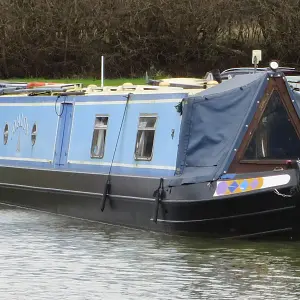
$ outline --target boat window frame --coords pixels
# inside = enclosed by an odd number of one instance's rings
[[[94,120],[93,132],[92,136],[92,140],[90,150],[90,158],[93,159],[103,159],[105,155],[106,141],[107,134],[109,121],[110,117],[108,114],[96,114]],[[96,129],[97,131],[101,130],[105,130],[104,142],[103,153],[102,153],[99,155],[93,155],[92,149],[93,147],[94,136]],[[97,127],[97,126],[96,122],[98,118],[107,118],[107,121],[105,126],[104,127],[106,128]],[[97,140],[98,142],[98,139],[99,135],[98,135]]]
[[[134,159],[137,161],[150,161],[153,159],[155,143],[156,131],[158,118],[158,114],[156,113],[140,113],[138,118],[137,129],[134,147]],[[137,157],[136,153],[137,149],[137,147],[138,135],[140,130],[147,131],[154,131],[153,138],[153,140],[151,152],[151,156],[149,157]],[[155,120],[154,129],[139,129],[140,127],[140,119],[143,118],[152,118],[150,117],[155,118]]]
[[[246,172],[269,171],[280,169],[287,169],[288,165],[286,159],[260,159],[262,160],[254,159],[243,159],[245,153],[251,141],[252,137],[252,133],[256,130],[274,90],[278,92],[281,100],[285,108],[293,126],[300,140],[300,121],[294,106],[290,97],[283,78],[281,77],[269,77],[269,82],[264,94],[259,102],[259,105],[249,126],[243,140],[230,165],[228,169],[228,173],[242,173]]]

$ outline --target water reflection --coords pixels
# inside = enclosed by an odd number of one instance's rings
[[[300,299],[300,269],[300,243],[271,243],[235,241],[215,241],[171,236],[87,222],[28,210],[0,207],[0,270],[0,299],[161,299]]]

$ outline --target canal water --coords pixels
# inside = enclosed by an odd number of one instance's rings
[[[300,299],[300,244],[292,242],[288,243],[271,243],[236,241],[214,241],[191,238],[175,237],[95,223],[23,209],[4,206],[0,206],[0,299],[28,299],[32,300],[61,299],[149,300],[162,299]]]

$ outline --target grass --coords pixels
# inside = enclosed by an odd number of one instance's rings
[[[81,78],[77,79],[69,78],[54,79],[36,78],[10,78],[12,79],[5,80],[3,81],[16,82],[47,82],[68,83],[81,83],[85,86],[87,86],[91,84],[100,86],[101,85],[101,81],[100,79],[88,78]],[[130,82],[135,85],[140,84],[145,84],[146,82],[145,78],[119,78],[115,79],[105,79],[104,81],[104,85],[107,86],[116,86],[124,84],[122,83]]]

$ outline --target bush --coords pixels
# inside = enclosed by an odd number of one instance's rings
[[[174,76],[201,76],[211,69],[247,66],[251,65],[251,49],[263,49],[264,65],[272,58],[280,59],[282,65],[296,66],[299,64],[297,28],[300,28],[300,13],[298,7],[298,0],[279,1],[273,0],[131,0],[2,0],[0,14],[0,77],[46,77],[51,78],[81,76],[100,76],[101,55],[105,55],[105,76],[110,77],[140,77],[152,68]]]

